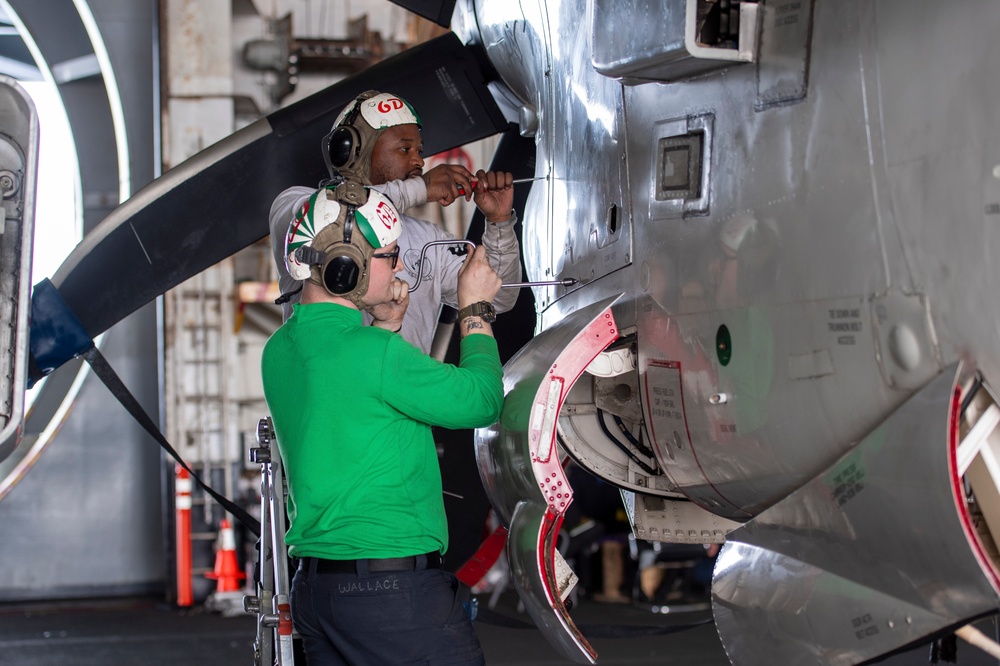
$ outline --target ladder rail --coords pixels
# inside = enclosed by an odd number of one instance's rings
[[[287,550],[284,540],[286,527],[285,502],[287,491],[280,455],[270,418],[266,417],[259,420],[257,434],[259,446],[250,451],[250,461],[261,464],[261,535],[257,545],[256,595],[243,598],[245,612],[257,615],[257,634],[254,646],[255,666],[294,666],[294,633],[290,612],[290,579]]]

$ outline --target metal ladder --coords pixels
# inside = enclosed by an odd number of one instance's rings
[[[258,421],[257,434],[258,446],[249,450],[250,461],[261,465],[261,535],[256,547],[255,585],[256,595],[245,595],[243,603],[245,612],[257,615],[257,633],[254,645],[254,666],[290,666],[294,665],[293,642],[293,629],[290,611],[290,580],[287,551],[284,540],[286,526],[285,503],[287,488],[273,427],[269,416]]]
[[[235,289],[233,282],[233,262],[230,258],[194,276],[163,296],[166,333],[164,370],[166,397],[166,434],[168,441],[176,443],[177,452],[211,485],[219,487],[226,497],[234,497],[243,453],[239,436],[238,409],[232,398],[234,387],[230,378],[236,365],[231,296]],[[219,505],[207,494],[196,491],[192,495],[192,523],[191,540],[196,544],[191,571],[196,580],[213,570],[212,548],[205,544],[215,544],[219,538],[219,519],[226,516]],[[217,599],[219,610],[233,605],[233,600]]]

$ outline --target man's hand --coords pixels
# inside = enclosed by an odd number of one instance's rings
[[[474,178],[477,182],[474,197],[476,205],[484,213],[487,223],[499,223],[508,221],[511,217],[513,200],[513,175],[509,172],[486,172],[480,169]]]
[[[470,171],[463,166],[451,164],[441,164],[429,170],[421,176],[426,184],[428,201],[435,201],[444,206],[448,206],[464,194],[466,201],[472,198],[473,187],[472,183],[474,179]]]
[[[399,331],[402,326],[403,318],[409,303],[409,284],[397,278],[390,285],[392,292],[393,300],[370,307],[368,310],[374,319],[371,325],[395,332]]]
[[[468,255],[458,275],[458,299],[459,309],[480,301],[492,302],[501,287],[501,279],[489,264],[486,258],[486,250],[484,246],[477,246],[474,253]]]

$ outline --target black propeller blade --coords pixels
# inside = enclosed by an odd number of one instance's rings
[[[443,27],[449,27],[456,3],[456,0],[390,0],[392,3],[404,8]]]
[[[294,184],[316,185],[326,175],[319,144],[341,108],[359,93],[372,88],[396,93],[409,100],[422,115],[425,153],[433,154],[506,130],[507,124],[485,86],[492,73],[481,54],[463,44],[451,32],[400,54],[286,108],[277,111],[199,153],[148,185],[113,211],[76,247],[51,280],[87,333],[94,337],[169,289],[267,235],[269,206],[277,193]]]

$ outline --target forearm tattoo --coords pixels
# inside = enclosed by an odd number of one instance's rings
[[[474,329],[483,329],[484,325],[482,321],[479,317],[466,317],[462,322],[466,333],[470,332]]]

